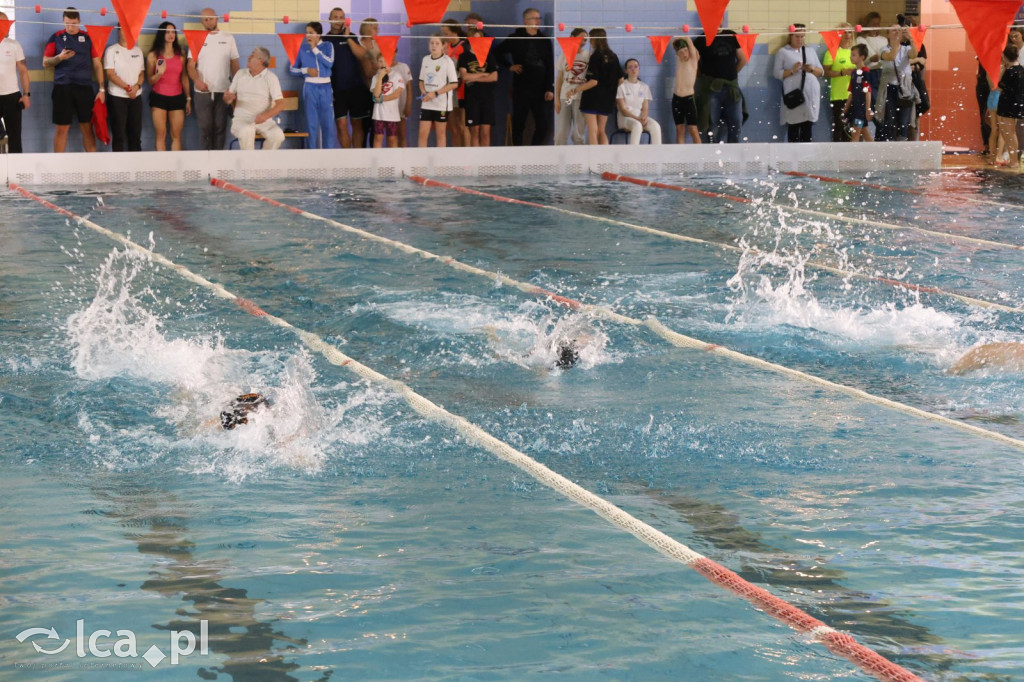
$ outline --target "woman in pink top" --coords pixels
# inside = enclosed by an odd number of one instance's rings
[[[164,21],[158,28],[151,51],[147,57],[147,77],[152,89],[149,100],[156,139],[156,150],[161,151],[166,150],[166,135],[169,123],[172,142],[171,150],[182,150],[181,137],[185,117],[191,112],[190,83],[186,68],[188,58],[181,44],[177,39],[176,28],[172,23]]]

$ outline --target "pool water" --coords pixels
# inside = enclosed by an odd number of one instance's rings
[[[0,656],[6,677],[48,664],[46,679],[106,677],[113,662],[151,669],[141,658],[78,656],[76,641],[58,654],[43,654],[77,633],[132,631],[140,655],[153,645],[168,653],[171,632],[208,630],[208,650],[158,664],[161,679],[307,680],[325,679],[836,679],[866,676],[847,661],[653,550],[449,430],[420,416],[398,397],[305,349],[297,337],[186,281],[169,269],[39,205],[8,192],[0,225],[0,503],[7,530],[0,546]],[[196,185],[155,190],[114,186],[85,191],[34,189],[42,197],[149,247],[412,389],[926,679],[1012,679],[1024,676],[1021,450],[708,353],[672,347],[644,327],[616,325],[221,189]],[[1024,298],[1018,250],[926,236],[907,225],[1019,246],[1023,189],[1015,177],[946,172],[875,174],[870,181],[930,191],[917,195],[789,177],[671,177],[662,181],[754,199],[746,204],[592,179],[556,183],[466,180],[475,189],[740,247],[682,244],[620,225],[399,181],[336,185],[238,183],[304,210],[640,319],[650,316],[684,334],[1001,434],[1024,440],[1024,377],[1006,372],[952,377],[945,370],[978,341],[1024,340],[1021,314],[814,269],[809,260],[1021,308]],[[253,390],[273,403],[233,432],[218,428],[217,415],[234,396]],[[575,369],[552,369],[559,338],[585,339]],[[830,220],[784,209],[793,205],[835,215]],[[58,637],[16,634],[53,627]],[[117,634],[97,640],[111,650]]]

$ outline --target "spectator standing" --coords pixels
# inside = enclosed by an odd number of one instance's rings
[[[187,56],[177,36],[175,24],[165,21],[158,27],[152,49],[147,57],[147,76],[152,88],[149,100],[155,135],[156,151],[166,151],[166,136],[169,128],[172,151],[182,150],[181,136],[185,118],[191,111],[191,99],[188,72],[186,66]]]
[[[783,94],[796,90],[803,90],[803,102],[794,107],[788,106],[784,100],[780,105],[782,123],[788,126],[787,138],[789,142],[812,142],[812,129],[819,116],[821,98],[819,78],[824,72],[815,50],[805,47],[805,25],[798,23],[793,25],[796,30],[790,33],[788,43],[776,53],[773,75],[782,81]]]
[[[418,147],[428,147],[429,135],[432,129],[435,134],[435,143],[437,147],[446,147],[446,123],[452,104],[453,91],[458,87],[458,78],[454,63],[444,52],[444,44],[440,33],[433,35],[429,40],[430,53],[423,58],[419,78],[419,88],[422,93],[421,116],[418,138]]]
[[[825,71],[825,76],[829,78],[829,94],[831,113],[831,138],[833,142],[841,142],[850,140],[847,128],[843,121],[842,114],[849,96],[851,75],[856,70],[851,60],[851,49],[853,42],[853,28],[847,23],[841,23],[838,29],[843,31],[835,57],[826,49],[822,59],[822,65]]]
[[[909,136],[909,127],[914,115],[915,100],[917,96],[912,79],[911,60],[917,58],[918,50],[911,39],[907,28],[896,25],[888,30],[889,47],[881,55],[884,62],[893,64],[891,74],[887,79],[883,70],[885,106],[883,123],[877,139],[905,141]]]
[[[585,82],[587,69],[590,57],[590,49],[587,45],[587,31],[582,28],[574,28],[569,37],[584,37],[570,67],[564,54],[559,55],[557,73],[555,83],[555,145],[566,145],[571,138],[574,145],[583,145],[586,141],[586,133],[584,117],[580,110],[580,101],[577,88]]]
[[[5,128],[9,153],[22,153],[22,111],[31,108],[30,80],[23,48],[17,41],[7,36],[0,43],[0,122],[0,131]],[[5,20],[9,19],[5,13],[0,12],[0,19]],[[0,133],[0,137],[6,136]]]
[[[96,151],[95,139],[91,124],[92,109],[94,98],[105,102],[105,76],[100,58],[92,56],[93,45],[89,36],[80,30],[80,16],[76,8],[70,7],[63,12],[64,29],[53,34],[45,45],[43,63],[44,68],[53,68],[53,122],[56,127],[53,146],[55,153],[65,152],[68,133],[72,121],[77,118],[82,136],[83,146],[86,152]],[[92,80],[94,76],[99,84],[99,91],[94,95]]]
[[[651,145],[661,145],[661,128],[659,123],[649,115],[649,108],[652,96],[649,86],[639,79],[639,61],[630,57],[625,64],[626,79],[618,85],[616,100],[618,111],[618,126],[630,132],[630,144],[639,145],[644,131],[649,132]]]
[[[590,34],[592,50],[585,81],[578,89],[581,94],[580,108],[584,115],[588,134],[588,145],[609,144],[607,134],[607,120],[616,110],[616,95],[623,73],[618,57],[608,46],[606,32],[603,28],[594,28]]]
[[[741,126],[744,120],[744,99],[738,84],[738,74],[749,62],[733,30],[720,30],[709,46],[704,36],[699,36],[693,43],[699,53],[700,65],[695,87],[695,97],[702,140],[706,143],[722,142],[735,143],[740,141]]]
[[[1021,153],[1017,130],[1018,121],[1024,118],[1024,68],[1018,62],[1019,52],[1013,44],[1004,49],[1002,56],[1003,73],[998,85],[1000,92],[997,111],[1000,134],[1004,137],[1009,155],[1009,160],[997,159],[996,165],[1007,165],[1018,170],[1021,163]]]
[[[308,137],[306,143],[307,148],[335,149],[338,145],[333,107],[333,91],[331,85],[331,75],[334,59],[334,48],[331,42],[321,41],[322,24],[316,20],[306,24],[305,38],[296,57],[296,64],[290,67],[291,73],[304,76],[303,103],[307,126]]]
[[[129,50],[126,45],[126,38],[122,29],[118,25],[118,43],[107,48],[104,57],[104,65],[109,97],[107,103],[112,152],[141,151],[142,109],[141,89],[146,77],[145,68],[145,59],[138,44]]]
[[[687,36],[673,41],[673,48],[677,56],[675,72],[672,102],[673,119],[676,126],[676,143],[684,144],[686,135],[689,134],[691,143],[698,144],[702,142],[698,125],[699,121],[694,93],[699,64],[699,55],[691,39]]]
[[[337,137],[342,148],[350,148],[363,145],[358,141],[365,140],[367,129],[364,123],[371,122],[372,102],[369,90],[365,83],[363,62],[367,57],[366,51],[350,28],[344,10],[336,7],[329,14],[330,30],[322,39],[333,44],[335,56],[331,72],[331,83],[333,95],[333,108]]]
[[[200,15],[200,21],[207,34],[197,58],[189,62],[188,73],[194,84],[195,94],[193,103],[199,130],[199,150],[224,150],[230,109],[222,99],[233,77],[240,67],[240,57],[234,36],[219,30],[217,13],[211,8],[203,8]]]
[[[465,104],[466,122],[470,139],[470,147],[486,147],[490,145],[492,127],[495,121],[495,84],[498,78],[497,68],[493,60],[480,64],[478,58],[470,48],[462,53],[458,67],[461,79],[465,84]],[[472,27],[467,34],[474,37],[483,37],[483,31]]]
[[[257,46],[248,57],[247,66],[236,73],[225,97],[226,103],[234,106],[234,114],[230,132],[238,139],[240,150],[251,150],[255,149],[255,137],[257,133],[264,137],[263,150],[278,150],[286,137],[274,118],[284,109],[284,98],[277,76],[269,70],[270,54],[266,48]]]
[[[410,93],[413,81],[413,77],[409,65],[403,62],[397,61],[397,54],[392,63],[392,70],[403,79],[404,86],[401,90],[399,99],[400,119],[398,127],[398,147],[407,147],[407,140],[408,132],[407,123],[411,116],[413,98]]]
[[[528,116],[532,113],[534,128],[531,145],[544,145],[550,128],[551,104],[554,99],[554,62],[552,41],[538,28],[541,22],[540,10],[529,8],[522,13],[524,27],[518,28],[496,48],[495,61],[500,64],[506,64],[513,75],[512,100],[512,125],[513,145],[522,146]]]
[[[848,122],[851,141],[873,141],[868,124],[873,117],[872,99],[874,94],[870,85],[869,70],[866,65],[869,52],[867,46],[863,44],[854,44],[851,49],[851,59],[854,65],[855,69],[850,79],[849,94],[841,116]]]
[[[448,128],[451,135],[452,146],[457,147],[469,146],[466,124],[466,113],[464,109],[465,91],[465,85],[460,76],[459,85],[455,92],[452,110],[449,115]],[[465,39],[466,33],[455,19],[444,19],[440,28],[446,44],[446,53],[458,67],[461,56],[469,49]]]
[[[374,103],[373,119],[374,123],[374,133],[373,148],[380,148],[385,145],[390,148],[398,148],[398,125],[401,119],[400,100],[401,91],[405,89],[406,85],[404,80],[386,60],[383,55],[378,58],[378,70],[371,83],[371,91]]]

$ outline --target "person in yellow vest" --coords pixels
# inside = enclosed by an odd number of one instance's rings
[[[838,27],[843,33],[834,59],[827,47],[822,59],[825,75],[829,80],[829,93],[832,118],[831,126],[832,142],[838,142],[849,141],[850,137],[843,120],[842,113],[849,95],[850,77],[858,68],[851,61],[851,48],[854,38],[853,27],[847,23],[841,23]]]

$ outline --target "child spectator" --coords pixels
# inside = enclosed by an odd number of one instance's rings
[[[495,84],[498,78],[497,65],[491,60],[480,64],[475,54],[467,47],[460,56],[458,66],[461,79],[465,85],[464,109],[471,147],[483,147],[490,146],[491,130],[495,120]],[[474,37],[483,37],[483,30],[473,28],[468,31],[468,35]]]
[[[1000,93],[997,109],[999,131],[1005,140],[1009,156],[1009,160],[997,159],[996,166],[1009,166],[1015,169],[1020,168],[1020,146],[1016,131],[1018,119],[1024,118],[1024,68],[1018,62],[1018,49],[1010,44],[1004,50],[1002,56],[1003,73],[998,84]]]
[[[393,68],[388,65],[385,58],[382,54],[378,59],[378,70],[371,81],[371,91],[374,103],[372,118],[374,130],[373,148],[381,148],[384,144],[386,138],[386,147],[397,148],[399,139],[399,124],[401,120],[401,110],[400,99],[401,93],[405,88],[405,82],[400,74]]]
[[[639,146],[644,130],[650,134],[650,144],[655,145],[661,144],[661,128],[657,121],[649,116],[649,106],[652,99],[651,90],[647,84],[639,80],[639,64],[638,60],[631,58],[626,61],[625,69],[627,78],[617,88],[616,101],[618,112],[618,124],[620,128],[628,130],[630,134],[630,144]]]
[[[850,78],[849,93],[843,109],[841,118],[847,121],[851,141],[874,141],[867,124],[873,119],[871,76],[865,64],[869,54],[869,48],[863,44],[856,44],[851,49],[851,61],[856,69]]]
[[[699,60],[699,54],[689,36],[673,41],[673,47],[677,58],[672,103],[673,118],[676,126],[676,143],[685,144],[685,137],[688,132],[692,144],[701,144],[698,123],[698,114],[695,99],[695,85]]]
[[[450,113],[447,128],[451,134],[452,146],[457,147],[469,146],[467,138],[466,119],[466,114],[464,110],[465,90],[464,83],[460,81],[459,86],[456,91],[453,100],[453,107]],[[465,38],[467,34],[457,20],[449,18],[443,21],[440,29],[446,49],[446,53],[453,62],[458,65],[462,56],[469,48]]]
[[[606,128],[608,118],[616,109],[616,95],[618,86],[623,74],[617,55],[608,46],[605,29],[596,28],[591,31],[591,39],[592,52],[586,76],[586,82],[577,89],[582,94],[580,107],[585,117],[588,133],[588,145],[609,144]]]
[[[455,66],[451,59],[444,54],[444,46],[441,34],[434,34],[429,40],[430,53],[422,59],[419,81],[419,87],[422,94],[421,116],[418,139],[418,146],[427,147],[431,129],[435,134],[435,143],[437,147],[446,147],[446,128],[447,118],[452,106],[452,91],[458,87],[458,77]]]
[[[580,101],[577,88],[585,82],[590,55],[590,49],[586,46],[587,32],[582,28],[574,28],[569,37],[584,36],[571,66],[567,63],[564,53],[559,55],[555,87],[555,145],[566,145],[571,137],[573,144],[582,145],[585,141],[585,124],[583,115],[580,111]]]
[[[404,85],[400,92],[399,103],[399,108],[401,117],[398,127],[398,143],[399,147],[407,147],[407,121],[411,117],[412,109],[412,98],[410,91],[413,81],[411,70],[409,66],[403,62],[397,61],[397,54],[392,63],[392,71],[402,78]]]

